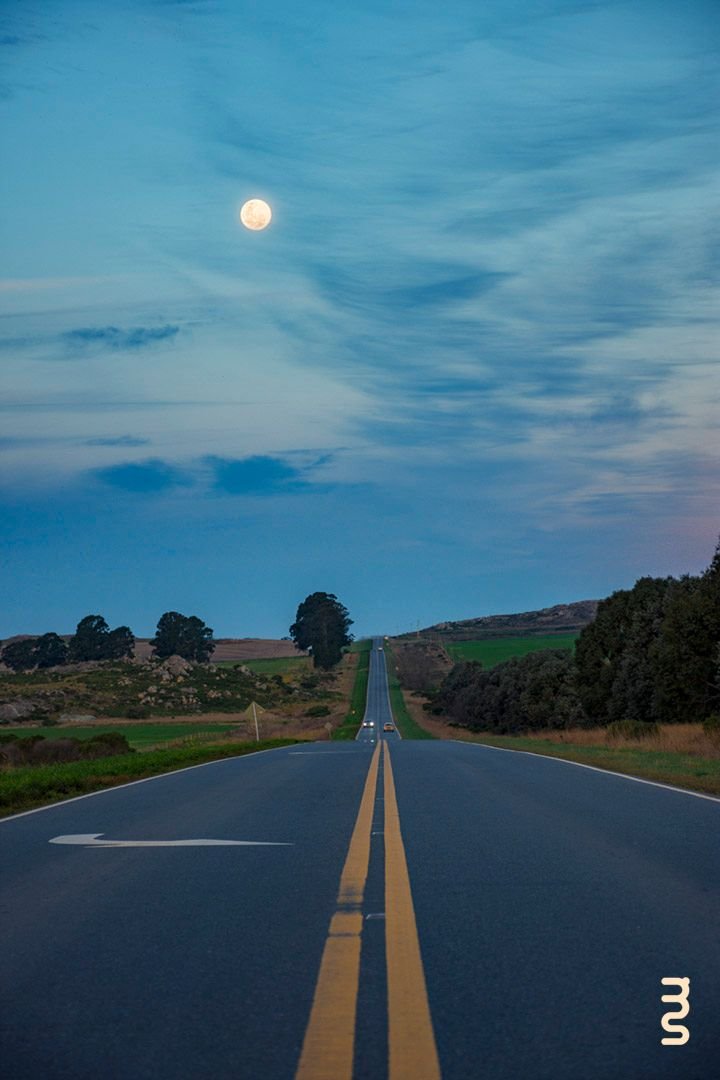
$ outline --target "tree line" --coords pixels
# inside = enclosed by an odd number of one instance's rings
[[[720,541],[710,566],[699,576],[640,578],[630,590],[618,590],[599,604],[596,618],[579,635],[574,654],[564,650],[544,650],[502,663],[487,671],[477,661],[457,664],[430,698],[429,710],[449,715],[456,723],[478,730],[506,733],[577,726],[635,725],[637,730],[662,723],[707,722],[720,712]]]
[[[68,641],[52,631],[36,638],[27,638],[7,644],[0,655],[3,662],[15,672],[55,667],[79,662],[120,660],[134,656],[135,638],[128,625],[111,629],[102,615],[86,615],[78,624],[74,635]],[[298,606],[295,621],[290,628],[290,636],[299,649],[310,651],[315,667],[330,669],[340,661],[344,649],[353,640],[348,631],[352,623],[347,610],[333,593],[317,592],[310,595]],[[156,632],[150,643],[155,657],[162,658],[177,654],[190,662],[207,663],[215,648],[213,630],[196,616],[186,616],[172,610],[163,614],[158,622]]]
[[[68,641],[52,631],[36,638],[27,638],[10,643],[3,648],[0,659],[15,672],[55,667],[79,662],[120,660],[134,656],[135,638],[129,626],[119,626],[111,630],[103,616],[92,614],[81,619],[73,636]],[[155,636],[150,642],[155,656],[161,659],[173,655],[179,655],[190,661],[207,662],[215,647],[212,629],[196,616],[185,616],[177,612],[166,612],[159,618]]]

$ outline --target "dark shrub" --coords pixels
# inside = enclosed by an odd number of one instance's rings
[[[125,714],[128,719],[146,719],[151,715],[150,708],[144,705],[130,705],[125,709]]]
[[[63,738],[61,739],[48,739],[38,743],[33,747],[31,757],[28,763],[33,764],[42,764],[73,761],[78,760],[82,753],[80,740],[73,738]]]
[[[118,732],[97,733],[82,744],[82,757],[96,758],[129,753],[133,751],[124,735]]]
[[[305,715],[308,717],[319,717],[328,716],[331,711],[329,707],[324,705],[318,705],[307,709]]]

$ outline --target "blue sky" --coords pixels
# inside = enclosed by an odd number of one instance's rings
[[[5,158],[0,175],[3,262],[0,280],[0,508],[3,580],[0,635],[70,630],[89,611],[148,635],[165,609],[199,614],[222,636],[282,636],[308,592],[334,591],[350,610],[358,635],[606,595],[645,574],[697,572],[709,563],[720,528],[719,240],[718,233],[720,7],[711,0],[516,0],[249,2],[119,0],[115,3],[25,0],[0,4],[0,100]],[[275,216],[267,231],[252,234],[237,223],[239,206],[250,196],[267,198]]]

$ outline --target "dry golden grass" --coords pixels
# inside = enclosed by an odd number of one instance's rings
[[[577,746],[607,747],[659,751],[690,754],[706,758],[720,758],[720,742],[705,734],[701,723],[687,723],[685,724],[661,725],[658,735],[640,739],[620,737],[609,738],[604,728],[588,729],[579,728],[554,731],[549,730],[523,733],[524,738],[571,744]]]
[[[523,733],[523,738],[535,741],[544,741],[590,747],[672,752],[712,759],[720,758],[720,740],[707,735],[700,723],[684,723],[686,724],[660,725],[659,735],[642,739],[608,738],[606,728],[553,730]],[[424,699],[404,691],[407,708],[418,723],[438,738],[458,739],[459,729],[448,724],[444,718],[432,716],[422,709]],[[483,741],[485,733],[474,733],[463,730],[461,738],[471,741]]]

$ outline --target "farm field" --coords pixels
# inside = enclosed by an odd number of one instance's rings
[[[41,734],[47,739],[74,738],[85,740],[97,735],[112,732],[117,732],[125,736],[133,749],[143,750],[159,744],[200,735],[224,734],[238,726],[233,723],[170,723],[95,724],[91,726],[65,725],[39,728],[35,727],[6,727],[2,730],[19,737],[29,737]]]
[[[511,658],[524,656],[532,652],[547,649],[563,649],[574,650],[578,633],[517,637],[511,637],[474,641],[460,641],[444,643],[445,648],[454,661],[480,661],[485,668],[491,668],[498,664]]]
[[[312,672],[312,662],[310,656],[295,656],[293,657],[279,657],[260,659],[251,659],[239,661],[219,661],[214,663],[213,667],[226,668],[234,668],[237,664],[241,664],[256,674],[269,675],[296,675],[304,671]]]

